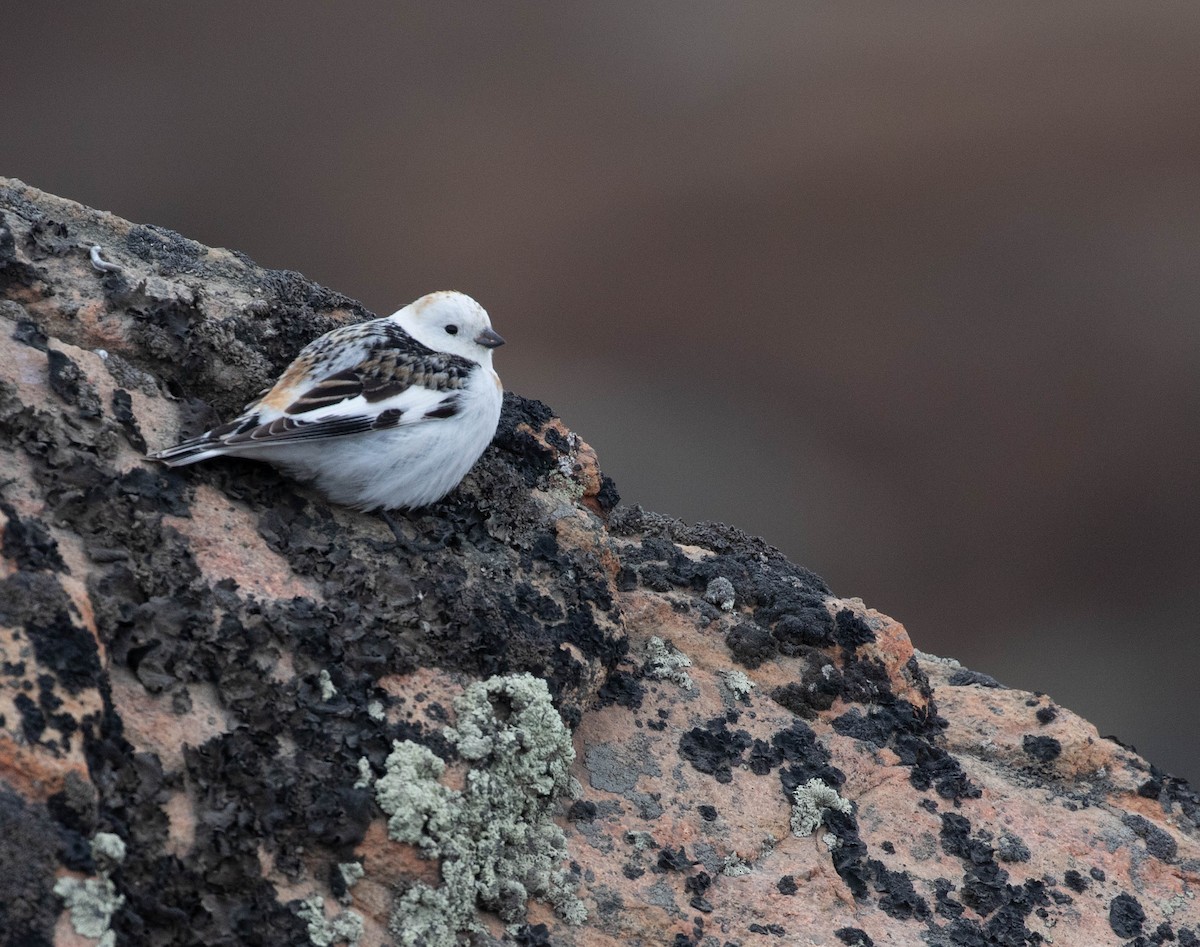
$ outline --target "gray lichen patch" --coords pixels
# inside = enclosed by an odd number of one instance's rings
[[[455,816],[461,805],[461,793],[442,785],[438,781],[445,769],[445,763],[427,748],[411,741],[396,741],[385,763],[386,774],[375,783],[376,798],[382,809],[389,815],[388,826],[389,837],[396,841],[417,845],[427,857],[438,857],[442,854],[441,840],[453,834]]]
[[[315,947],[331,947],[336,944],[345,944],[349,947],[357,947],[364,931],[364,922],[360,915],[352,911],[343,911],[332,918],[325,917],[324,908],[324,899],[319,896],[314,896],[300,903],[297,915],[306,923],[309,940]]]
[[[745,673],[738,670],[730,670],[722,673],[721,678],[726,688],[736,700],[746,700],[756,685]]]
[[[717,576],[709,582],[703,596],[704,600],[726,612],[732,611],[735,604],[735,591],[731,581],[723,576]]]
[[[530,897],[549,902],[566,921],[580,924],[587,915],[566,872],[560,867],[566,855],[565,835],[549,818],[554,804],[570,795],[569,768],[575,757],[569,733],[553,705],[545,682],[528,674],[498,676],[472,685],[454,702],[458,726],[445,728],[443,735],[470,766],[461,791],[440,784],[446,764],[428,749],[410,741],[397,741],[375,786],[376,799],[387,814],[390,838],[417,846],[425,856],[441,858],[442,885],[436,889],[422,883],[411,884],[394,903],[390,928],[401,944],[451,945],[459,932],[482,930],[475,916],[476,909],[495,911],[506,924],[522,920]]]
[[[125,902],[125,896],[118,894],[108,872],[123,863],[126,857],[126,844],[120,837],[112,833],[98,832],[91,840],[90,849],[99,871],[98,877],[81,880],[70,876],[58,879],[53,890],[63,901],[70,914],[72,927],[80,935],[98,940],[101,947],[114,947],[116,934],[110,928],[112,916]]]
[[[852,813],[852,804],[844,798],[833,788],[818,778],[812,778],[805,783],[796,787],[793,793],[794,800],[790,822],[793,835],[803,837],[810,835],[820,826],[824,812],[829,809],[834,809],[847,815]]]
[[[124,862],[126,855],[126,846],[123,840],[115,834],[104,832],[97,832],[91,841],[90,847],[93,857],[102,868],[111,869]]]
[[[364,876],[365,870],[360,862],[349,862],[342,863],[337,866],[344,885],[348,889],[353,887]]]
[[[80,935],[98,940],[100,947],[115,947],[115,935],[110,927],[112,916],[124,903],[125,897],[118,894],[111,880],[105,874],[97,878],[81,879],[70,877],[60,878],[55,884],[53,892],[63,899],[65,906],[70,913],[72,927]]]
[[[671,681],[685,690],[693,690],[694,682],[684,669],[693,665],[691,659],[658,636],[651,636],[646,645],[646,659],[643,670],[646,676],[654,679]]]

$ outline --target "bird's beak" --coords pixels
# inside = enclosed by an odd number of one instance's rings
[[[505,344],[505,339],[493,330],[488,327],[475,337],[474,341],[480,345],[490,349],[498,347]]]

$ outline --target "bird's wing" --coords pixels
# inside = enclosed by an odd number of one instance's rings
[[[382,387],[397,391],[409,384],[422,384],[432,388],[452,385],[466,376],[476,364],[464,358],[435,351],[414,339],[389,317],[340,327],[309,343],[285,370],[275,384],[244,409],[242,418],[258,411],[266,421],[286,412],[303,409],[303,403],[321,406],[308,398],[327,404],[370,390],[380,399]],[[362,392],[352,391],[355,380],[364,387]]]
[[[416,383],[374,399],[370,393],[358,393],[331,400],[329,387],[320,389],[321,396],[303,396],[273,419],[265,421],[256,417],[246,418],[211,432],[225,449],[242,452],[255,447],[328,438],[446,419],[459,412],[460,389],[432,389]]]
[[[295,359],[272,388],[245,409],[237,419],[152,456],[169,463],[188,463],[216,453],[253,453],[273,445],[316,440],[450,418],[459,411],[461,391],[478,364],[463,357],[437,352],[419,343],[388,319],[342,327],[310,343]]]

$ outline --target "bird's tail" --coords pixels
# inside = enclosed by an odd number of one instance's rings
[[[202,461],[228,452],[219,441],[214,441],[208,433],[185,441],[173,447],[146,455],[149,459],[161,462],[171,467],[183,466]]]
[[[238,446],[232,446],[226,441],[229,437],[251,430],[259,423],[257,414],[243,415],[233,421],[220,425],[201,434],[183,441],[173,447],[147,455],[148,459],[155,460],[172,467],[183,466],[202,461],[212,457],[243,452]]]

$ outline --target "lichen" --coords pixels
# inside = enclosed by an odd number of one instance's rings
[[[804,837],[813,833],[821,824],[824,812],[829,809],[834,809],[845,814],[852,814],[852,804],[822,780],[814,777],[802,785],[796,787],[793,793],[794,802],[790,821],[792,833],[797,837]]]
[[[565,835],[549,818],[554,803],[570,795],[569,767],[575,758],[570,736],[552,703],[545,682],[528,674],[497,676],[470,686],[455,702],[457,726],[444,728],[443,735],[470,767],[460,792],[439,783],[446,764],[427,748],[410,741],[396,741],[385,763],[386,773],[375,784],[376,799],[388,816],[389,837],[418,847],[425,856],[441,858],[442,885],[436,889],[422,883],[413,883],[395,901],[390,928],[401,944],[451,945],[460,931],[480,931],[475,909],[495,911],[507,924],[523,919],[529,898],[547,901],[570,923],[580,924],[587,916],[562,865],[566,852]]]
[[[109,876],[109,871],[122,863],[126,856],[126,845],[120,837],[112,833],[99,832],[91,839],[90,848],[99,870],[98,877],[80,880],[69,876],[58,879],[53,890],[63,901],[70,914],[72,927],[79,935],[99,940],[99,947],[115,947],[115,934],[110,928],[112,915],[124,904],[125,898],[119,894]]]
[[[352,947],[356,947],[364,932],[364,923],[362,917],[354,911],[343,911],[332,918],[325,917],[324,908],[324,899],[319,896],[314,896],[302,902],[296,914],[306,923],[310,943],[317,947],[330,947],[335,944],[344,943]]]
[[[692,665],[691,659],[658,636],[653,636],[647,641],[644,671],[646,676],[654,679],[671,681],[685,690],[692,690],[694,686],[692,679],[683,669]]]
[[[348,862],[337,865],[343,883],[347,889],[351,888],[364,876],[365,871],[362,865],[358,862]]]
[[[112,833],[104,832],[97,832],[91,841],[90,847],[94,859],[105,868],[114,867],[124,862],[126,855],[126,846],[124,841],[118,836]]]
[[[658,844],[650,833],[640,831],[630,830],[625,833],[625,840],[633,846],[635,852],[640,852],[659,847]]]
[[[438,783],[446,764],[426,747],[408,740],[395,742],[385,764],[386,773],[375,782],[376,799],[388,816],[388,833],[393,840],[419,846],[426,857],[439,857],[442,853],[441,840],[452,835],[454,818],[460,805],[461,794]]]
[[[722,576],[717,576],[709,582],[703,596],[706,601],[726,612],[732,611],[735,604],[735,591],[731,581]]]
[[[722,672],[722,681],[735,699],[742,700],[747,699],[756,685],[745,673],[737,670]]]
[[[123,905],[125,898],[117,893],[115,887],[106,874],[101,874],[98,878],[80,879],[69,877],[59,878],[54,887],[54,893],[63,899],[65,906],[70,913],[71,923],[75,931],[82,936],[99,940],[99,947],[115,947],[115,935],[110,926],[112,915]]]
[[[328,670],[322,669],[319,674],[318,680],[321,696],[324,701],[330,701],[333,697],[337,696],[338,691],[333,683]]]
[[[459,899],[445,888],[435,889],[423,883],[415,883],[399,896],[394,904],[389,929],[399,947],[456,947],[458,930],[475,928],[470,922],[469,906],[465,914]]]
[[[365,757],[361,757],[358,761],[358,778],[353,785],[353,788],[359,789],[368,788],[374,784],[374,774],[371,768],[369,760]]]

